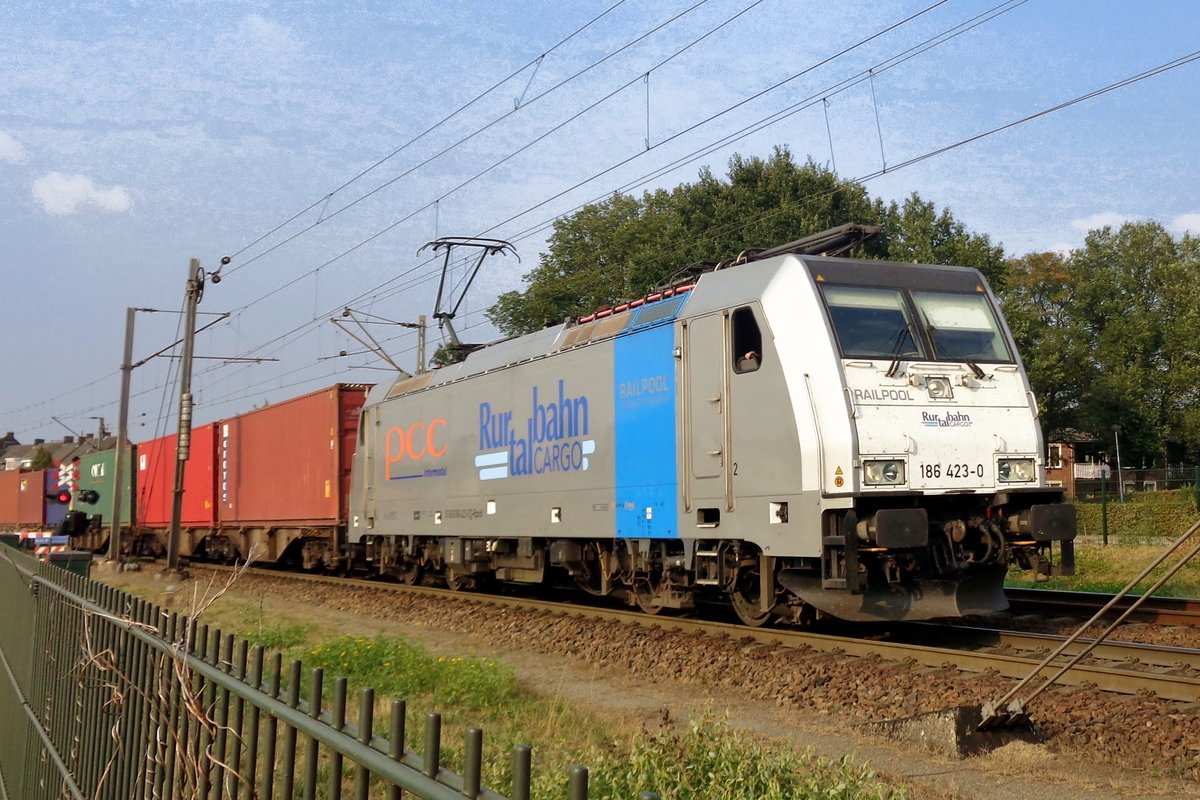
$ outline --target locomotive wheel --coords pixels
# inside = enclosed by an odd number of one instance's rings
[[[582,591],[595,596],[605,596],[607,582],[601,574],[602,564],[601,559],[608,558],[608,553],[600,551],[595,543],[585,544],[584,558],[581,571],[574,576],[575,583]]]
[[[633,592],[635,601],[639,609],[644,613],[651,615],[656,615],[663,612],[664,606],[660,604],[654,604],[653,601],[657,594],[646,579],[639,579],[634,581]]]
[[[739,591],[734,591],[730,596],[731,605],[737,616],[742,623],[750,627],[761,627],[771,622],[772,616],[770,611],[763,612],[759,608],[759,600],[757,590],[751,597]]]
[[[468,574],[465,574],[450,567],[445,567],[444,577],[447,587],[454,591],[467,591],[475,588],[475,577]]]
[[[400,579],[403,583],[411,586],[420,584],[423,577],[423,572],[420,565],[416,563],[411,563],[407,568],[400,576]]]
[[[760,576],[757,568],[749,569],[739,569],[735,585],[729,595],[732,608],[742,623],[751,627],[761,627],[769,623],[773,616],[770,610],[764,612],[760,610]]]

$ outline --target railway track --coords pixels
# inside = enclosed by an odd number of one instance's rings
[[[1112,599],[1112,594],[1036,589],[1005,589],[1013,613],[1031,613],[1086,618],[1098,611]],[[1160,597],[1150,597],[1129,618],[1134,621],[1163,625],[1174,625],[1200,628],[1200,599]],[[1114,616],[1129,607],[1137,597],[1127,597],[1116,605],[1113,612]]]
[[[934,668],[952,668],[968,673],[988,673],[1014,679],[1024,678],[1065,637],[944,624],[911,623],[889,627],[881,633],[878,627],[863,626],[862,636],[776,628],[752,628],[737,624],[600,607],[583,606],[519,596],[459,592],[441,588],[385,583],[381,581],[295,574],[262,569],[248,569],[247,576],[312,582],[337,587],[369,588],[374,591],[418,594],[451,602],[467,602],[583,619],[616,621],[624,625],[780,647],[852,658],[877,658]],[[1091,687],[1121,695],[1153,695],[1162,699],[1186,703],[1200,703],[1200,650],[1112,641],[1104,644],[1058,681],[1064,686]],[[1081,639],[1064,655],[1064,661],[1090,641]],[[196,564],[192,568],[231,572],[233,568]]]

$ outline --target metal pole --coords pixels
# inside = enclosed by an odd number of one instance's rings
[[[168,570],[178,570],[185,469],[190,451],[190,441],[192,410],[191,379],[195,334],[196,310],[203,287],[203,276],[199,260],[192,258],[189,265],[189,275],[186,287],[185,326],[180,374],[180,397],[172,516],[168,547]]]
[[[1117,465],[1118,479],[1119,497],[1121,502],[1125,502],[1124,493],[1120,451],[1119,442],[1119,426],[1114,426],[1114,432],[1116,449]]]
[[[1107,471],[1103,467],[1100,471],[1100,479],[1102,519],[1102,529],[1103,545],[1108,546],[1108,530],[1107,485]]]
[[[415,374],[419,375],[428,371],[428,367],[426,361],[426,316],[422,314],[418,319],[417,361],[417,368]]]
[[[119,413],[114,472],[114,488],[112,502],[112,512],[108,557],[109,561],[120,561],[120,536],[125,455],[128,444],[128,417],[130,386],[132,368],[132,354],[136,311],[135,307],[128,307],[126,317],[126,326],[123,359],[121,367],[121,387],[119,403]]]

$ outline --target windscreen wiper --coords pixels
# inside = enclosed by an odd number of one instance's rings
[[[887,378],[891,378],[895,376],[902,361],[903,350],[902,349],[906,339],[915,343],[915,340],[912,335],[911,326],[907,321],[904,326],[899,329],[896,335],[896,340],[893,346],[892,351],[893,360],[885,374]]]

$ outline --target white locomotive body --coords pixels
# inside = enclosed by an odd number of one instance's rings
[[[812,610],[847,619],[916,619],[1004,609],[1003,578],[1010,562],[1041,571],[1070,571],[1075,511],[1045,481],[1042,436],[1026,375],[983,276],[971,269],[784,254],[705,273],[694,283],[590,317],[483,348],[460,363],[374,389],[363,411],[350,503],[350,544],[379,570],[411,579],[434,571],[455,587],[491,580],[542,582],[551,568],[563,571],[590,594],[618,596],[649,611],[690,607],[701,594],[725,597],[747,624],[812,616]]]

